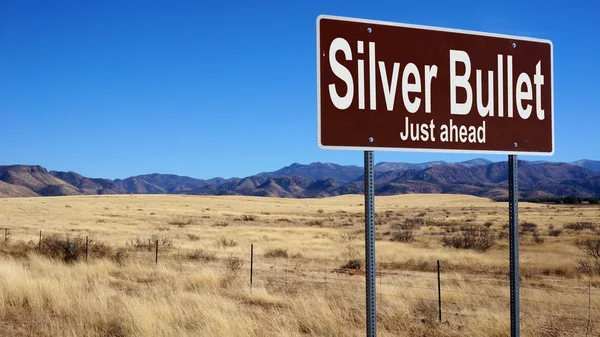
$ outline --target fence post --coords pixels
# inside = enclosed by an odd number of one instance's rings
[[[442,322],[442,311],[441,292],[440,272],[440,262],[441,261],[437,260],[437,271],[438,291],[438,310],[439,322]]]
[[[86,236],[86,240],[85,253],[85,259],[87,263],[88,261],[88,254],[89,240],[88,236]]]
[[[42,238],[42,230],[40,230],[39,239],[39,250],[41,253]]]
[[[159,240],[156,240],[156,246],[155,244],[156,250],[155,248],[156,253],[155,254],[155,263],[158,264],[158,250]]]
[[[5,232],[5,242],[9,241],[8,240],[8,228],[4,228]]]
[[[250,271],[250,290],[252,290],[253,282],[253,244],[251,244],[251,250]]]

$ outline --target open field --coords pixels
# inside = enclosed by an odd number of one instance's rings
[[[165,195],[98,196],[0,199],[0,227],[9,228],[7,242],[0,231],[0,330],[15,336],[364,336],[364,272],[346,266],[350,260],[361,265],[363,257],[363,199],[360,195],[320,199],[283,199],[240,197],[212,197]],[[378,336],[509,336],[507,204],[464,195],[406,195],[377,198]],[[600,205],[549,205],[521,203],[519,220],[526,223],[521,229],[522,336],[600,336],[600,280],[591,258],[574,245],[577,240],[600,237]],[[77,238],[92,237],[88,264],[80,254],[74,264],[38,252],[39,230],[46,239],[60,241],[59,236],[70,236],[70,242],[81,245]],[[444,247],[441,240],[459,236],[471,226],[497,238],[494,244],[485,251]],[[436,260],[441,262],[442,322],[438,322]],[[250,245],[254,244],[253,287],[249,290]],[[159,238],[159,263],[155,264],[154,241]],[[581,268],[592,265],[589,273]]]

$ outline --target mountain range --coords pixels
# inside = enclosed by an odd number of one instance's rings
[[[203,195],[240,195],[303,198],[326,197],[347,194],[363,194],[363,168],[359,166],[316,162],[306,165],[296,163],[272,172],[265,172],[243,178],[213,178],[207,180],[169,174],[149,174],[114,180],[98,178],[89,178],[74,172],[49,171],[44,167],[33,165],[20,165],[0,166],[0,197],[19,197],[118,194],[180,194]],[[456,163],[440,161],[421,163],[382,162],[375,165],[375,187],[377,195],[388,195],[412,193],[443,193],[466,194],[497,199],[507,198],[508,162],[492,162],[481,158],[468,161]],[[521,197],[530,199],[572,196],[585,197],[600,197],[600,161],[580,160],[572,163],[535,162],[519,161],[519,188]]]

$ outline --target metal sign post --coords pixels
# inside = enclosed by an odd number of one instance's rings
[[[517,155],[508,155],[508,167],[509,173],[508,177],[509,189],[509,229],[510,279],[510,305],[511,337],[520,337],[520,320],[519,275],[519,236],[518,213],[518,162]]]
[[[367,320],[366,337],[376,337],[376,301],[375,256],[375,231],[374,224],[375,220],[374,203],[374,155],[373,151],[364,151],[364,179],[365,209],[365,253],[366,275],[366,296]]]

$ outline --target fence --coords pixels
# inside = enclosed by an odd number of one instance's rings
[[[346,260],[297,256],[290,256],[285,252],[266,254],[256,254],[254,244],[247,247],[247,252],[234,252],[229,249],[186,251],[177,248],[165,249],[155,239],[152,249],[136,251],[130,258],[140,263],[157,264],[179,261],[196,267],[201,266],[219,269],[225,272],[235,271],[247,277],[249,289],[258,286],[280,292],[296,292],[311,288],[321,288],[345,297],[346,302],[355,303],[357,309],[364,308],[366,302],[364,273],[359,269],[345,268]],[[467,275],[456,272],[443,272],[443,266],[438,259],[436,272],[387,269],[380,265],[376,275],[378,311],[412,309],[427,320],[448,323],[486,320],[497,315],[509,315],[509,277],[489,274]],[[544,277],[531,280],[523,280],[521,284],[521,305],[522,325],[525,331],[529,325],[539,326],[539,319],[547,321],[546,328],[555,333],[564,332],[571,336],[591,336],[600,334],[600,290],[590,282],[579,279]],[[41,249],[45,235],[41,230],[38,235],[24,235],[22,239]],[[90,241],[87,235],[79,244],[85,244],[85,261],[94,260],[94,253],[89,251]],[[21,239],[9,229],[4,229],[4,245]],[[32,237],[37,237],[38,243],[33,242]]]

